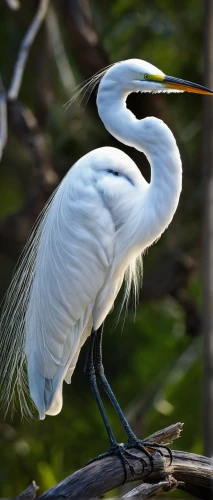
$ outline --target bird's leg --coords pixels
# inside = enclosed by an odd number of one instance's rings
[[[136,437],[129,425],[125,417],[115,396],[107,380],[105,375],[104,370],[102,359],[102,345],[103,329],[102,327],[97,330],[96,334],[96,338],[94,356],[94,364],[95,372],[101,384],[104,388],[113,405],[115,409],[118,414],[122,424],[127,434],[130,439],[136,439]]]
[[[139,449],[144,452],[144,454],[148,456],[150,463],[152,472],[153,468],[153,460],[152,453],[155,451],[157,451],[162,455],[161,449],[165,449],[168,453],[170,458],[170,462],[172,462],[172,452],[167,446],[152,442],[143,441],[137,438],[137,437],[132,430],[122,411],[120,406],[106,378],[102,361],[102,345],[103,329],[102,327],[97,330],[96,335],[95,343],[94,360],[94,366],[96,375],[105,390],[115,409],[126,432],[128,437],[128,442],[125,446],[125,450],[134,447]],[[144,467],[146,464],[144,460]]]
[[[109,451],[106,452],[89,461],[88,464],[113,454],[120,456],[124,471],[124,483],[127,477],[126,466],[128,466],[132,475],[136,474],[134,470],[130,464],[127,457],[134,458],[138,458],[137,456],[133,455],[121,445],[117,443],[113,433],[102,401],[100,395],[97,385],[95,370],[94,365],[94,350],[96,333],[93,329],[89,341],[90,342],[88,354],[84,371],[85,375],[88,376],[90,384],[100,411],[103,421],[109,437],[111,446]]]
[[[95,370],[94,365],[94,349],[96,332],[93,329],[89,340],[89,343],[90,341],[89,347],[86,363],[84,370],[85,375],[88,377],[90,385],[99,408],[104,424],[110,440],[111,446],[117,444],[116,440],[113,433],[102,401],[100,395],[97,385]]]

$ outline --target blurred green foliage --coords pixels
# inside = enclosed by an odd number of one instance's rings
[[[129,412],[139,400],[143,402],[142,409],[135,422],[140,437],[144,437],[152,432],[177,421],[185,421],[185,429],[180,439],[173,445],[187,451],[202,452],[202,418],[201,414],[202,392],[202,343],[186,334],[182,308],[173,299],[167,298],[158,302],[142,303],[135,314],[132,310],[116,324],[116,317],[121,299],[120,295],[114,313],[105,321],[104,354],[105,371],[122,407]],[[109,445],[102,422],[83,372],[87,344],[83,349],[70,386],[64,386],[64,404],[62,412],[55,418],[48,417],[43,421],[21,422],[17,414],[12,422],[0,420],[0,497],[11,497],[21,492],[35,478],[41,493],[78,468],[82,467],[88,459],[107,449]],[[100,2],[93,0],[91,4],[93,17],[100,39],[112,62],[133,57],[145,59],[160,67],[165,73],[202,83],[204,79],[202,37],[203,2],[199,0],[181,0],[175,3],[168,0],[119,0]],[[166,95],[168,122],[176,136],[181,150],[184,171],[183,192],[177,215],[167,232],[145,258],[145,271],[155,263],[165,251],[177,245],[195,258],[199,258],[200,242],[202,187],[201,155],[202,151],[202,99],[196,95]],[[57,95],[48,112],[45,126],[48,131],[54,166],[61,177],[72,163],[88,151],[108,142],[109,136],[89,106],[83,111],[74,106],[65,115],[62,107],[67,97],[53,63],[53,88]],[[31,182],[31,159],[24,147],[11,133],[0,171],[0,214],[4,216],[15,211],[22,206],[27,185]],[[26,28],[25,16],[26,2],[22,1],[22,10],[18,14],[1,5],[0,28],[0,55],[2,77],[6,87],[10,79],[19,44]],[[38,104],[33,66],[29,59],[21,91],[21,99],[36,112]],[[9,281],[14,263],[12,259],[2,255],[0,259],[2,280],[0,287],[2,296]],[[117,418],[107,399],[103,396],[112,425],[118,440],[124,441],[125,437]],[[189,285],[188,293],[199,305],[201,293],[200,277],[197,273]],[[77,80],[81,81],[78,64],[67,42],[66,51]],[[60,20],[62,33],[64,29]]]

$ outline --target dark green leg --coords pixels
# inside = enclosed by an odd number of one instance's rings
[[[130,464],[127,458],[134,458],[140,460],[142,463],[144,469],[144,461],[131,453],[127,450],[121,445],[117,443],[111,428],[106,412],[102,401],[100,395],[97,385],[96,376],[94,365],[94,354],[95,342],[96,336],[98,332],[92,331],[89,342],[90,342],[88,354],[84,372],[89,379],[90,384],[101,414],[103,421],[109,437],[111,446],[109,451],[106,452],[89,461],[88,464],[108,456],[115,455],[119,456],[121,460],[123,466],[124,472],[124,483],[127,477],[126,467],[128,466],[132,475],[136,474],[135,473],[134,468]]]
[[[93,356],[94,358],[94,349],[96,333],[95,331],[92,331],[89,341],[89,343],[90,341],[88,354],[84,371],[85,375],[88,377],[90,385],[92,389],[94,396],[99,408],[105,427],[110,440],[111,446],[117,445],[117,443],[111,428],[105,409],[102,401],[100,395],[97,385]]]
[[[128,448],[135,447],[139,449],[144,452],[144,454],[148,456],[151,466],[151,470],[153,470],[153,458],[152,454],[146,449],[148,448],[152,451],[158,451],[162,455],[161,449],[166,449],[170,457],[170,462],[172,462],[172,452],[167,446],[152,442],[148,442],[139,440],[132,430],[124,415],[116,398],[106,378],[102,361],[102,346],[103,328],[98,328],[95,343],[94,362],[94,366],[96,375],[105,390],[115,409],[126,432],[128,437],[128,442],[125,446],[126,450]]]

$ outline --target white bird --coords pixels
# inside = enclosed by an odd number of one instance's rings
[[[152,117],[139,120],[126,107],[127,96],[132,92],[192,92],[209,94],[213,92],[199,85],[167,76],[157,68],[143,60],[132,59],[114,64],[94,77],[83,89],[92,88],[99,83],[97,98],[98,113],[107,130],[120,141],[144,153],[149,161],[151,169],[151,180],[148,184],[136,165],[124,152],[112,147],[105,147],[92,151],[79,160],[69,171],[46,206],[30,238],[20,265],[7,294],[1,322],[2,338],[0,349],[0,365],[3,403],[7,406],[18,393],[22,412],[26,412],[28,385],[31,397],[42,420],[47,415],[56,415],[61,411],[63,381],[70,383],[80,350],[86,339],[92,332],[87,367],[94,392],[106,426],[108,422],[100,398],[95,379],[95,371],[101,380],[119,414],[130,439],[133,435],[103,374],[101,359],[101,326],[112,307],[125,277],[127,278],[126,295],[129,295],[132,280],[136,291],[141,280],[140,261],[143,252],[159,238],[171,222],[178,205],[182,182],[182,172],[180,154],[173,134],[163,121]],[[94,358],[94,344],[96,338],[99,349],[99,361]],[[111,431],[107,428],[112,446],[114,437]],[[24,376],[27,363],[28,384]],[[94,335],[99,329],[99,339]]]

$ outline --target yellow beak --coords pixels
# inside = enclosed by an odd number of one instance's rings
[[[210,95],[213,94],[213,91],[203,86],[184,80],[169,76],[165,76],[162,81],[162,82],[167,88],[180,90],[193,93],[204,94]]]

